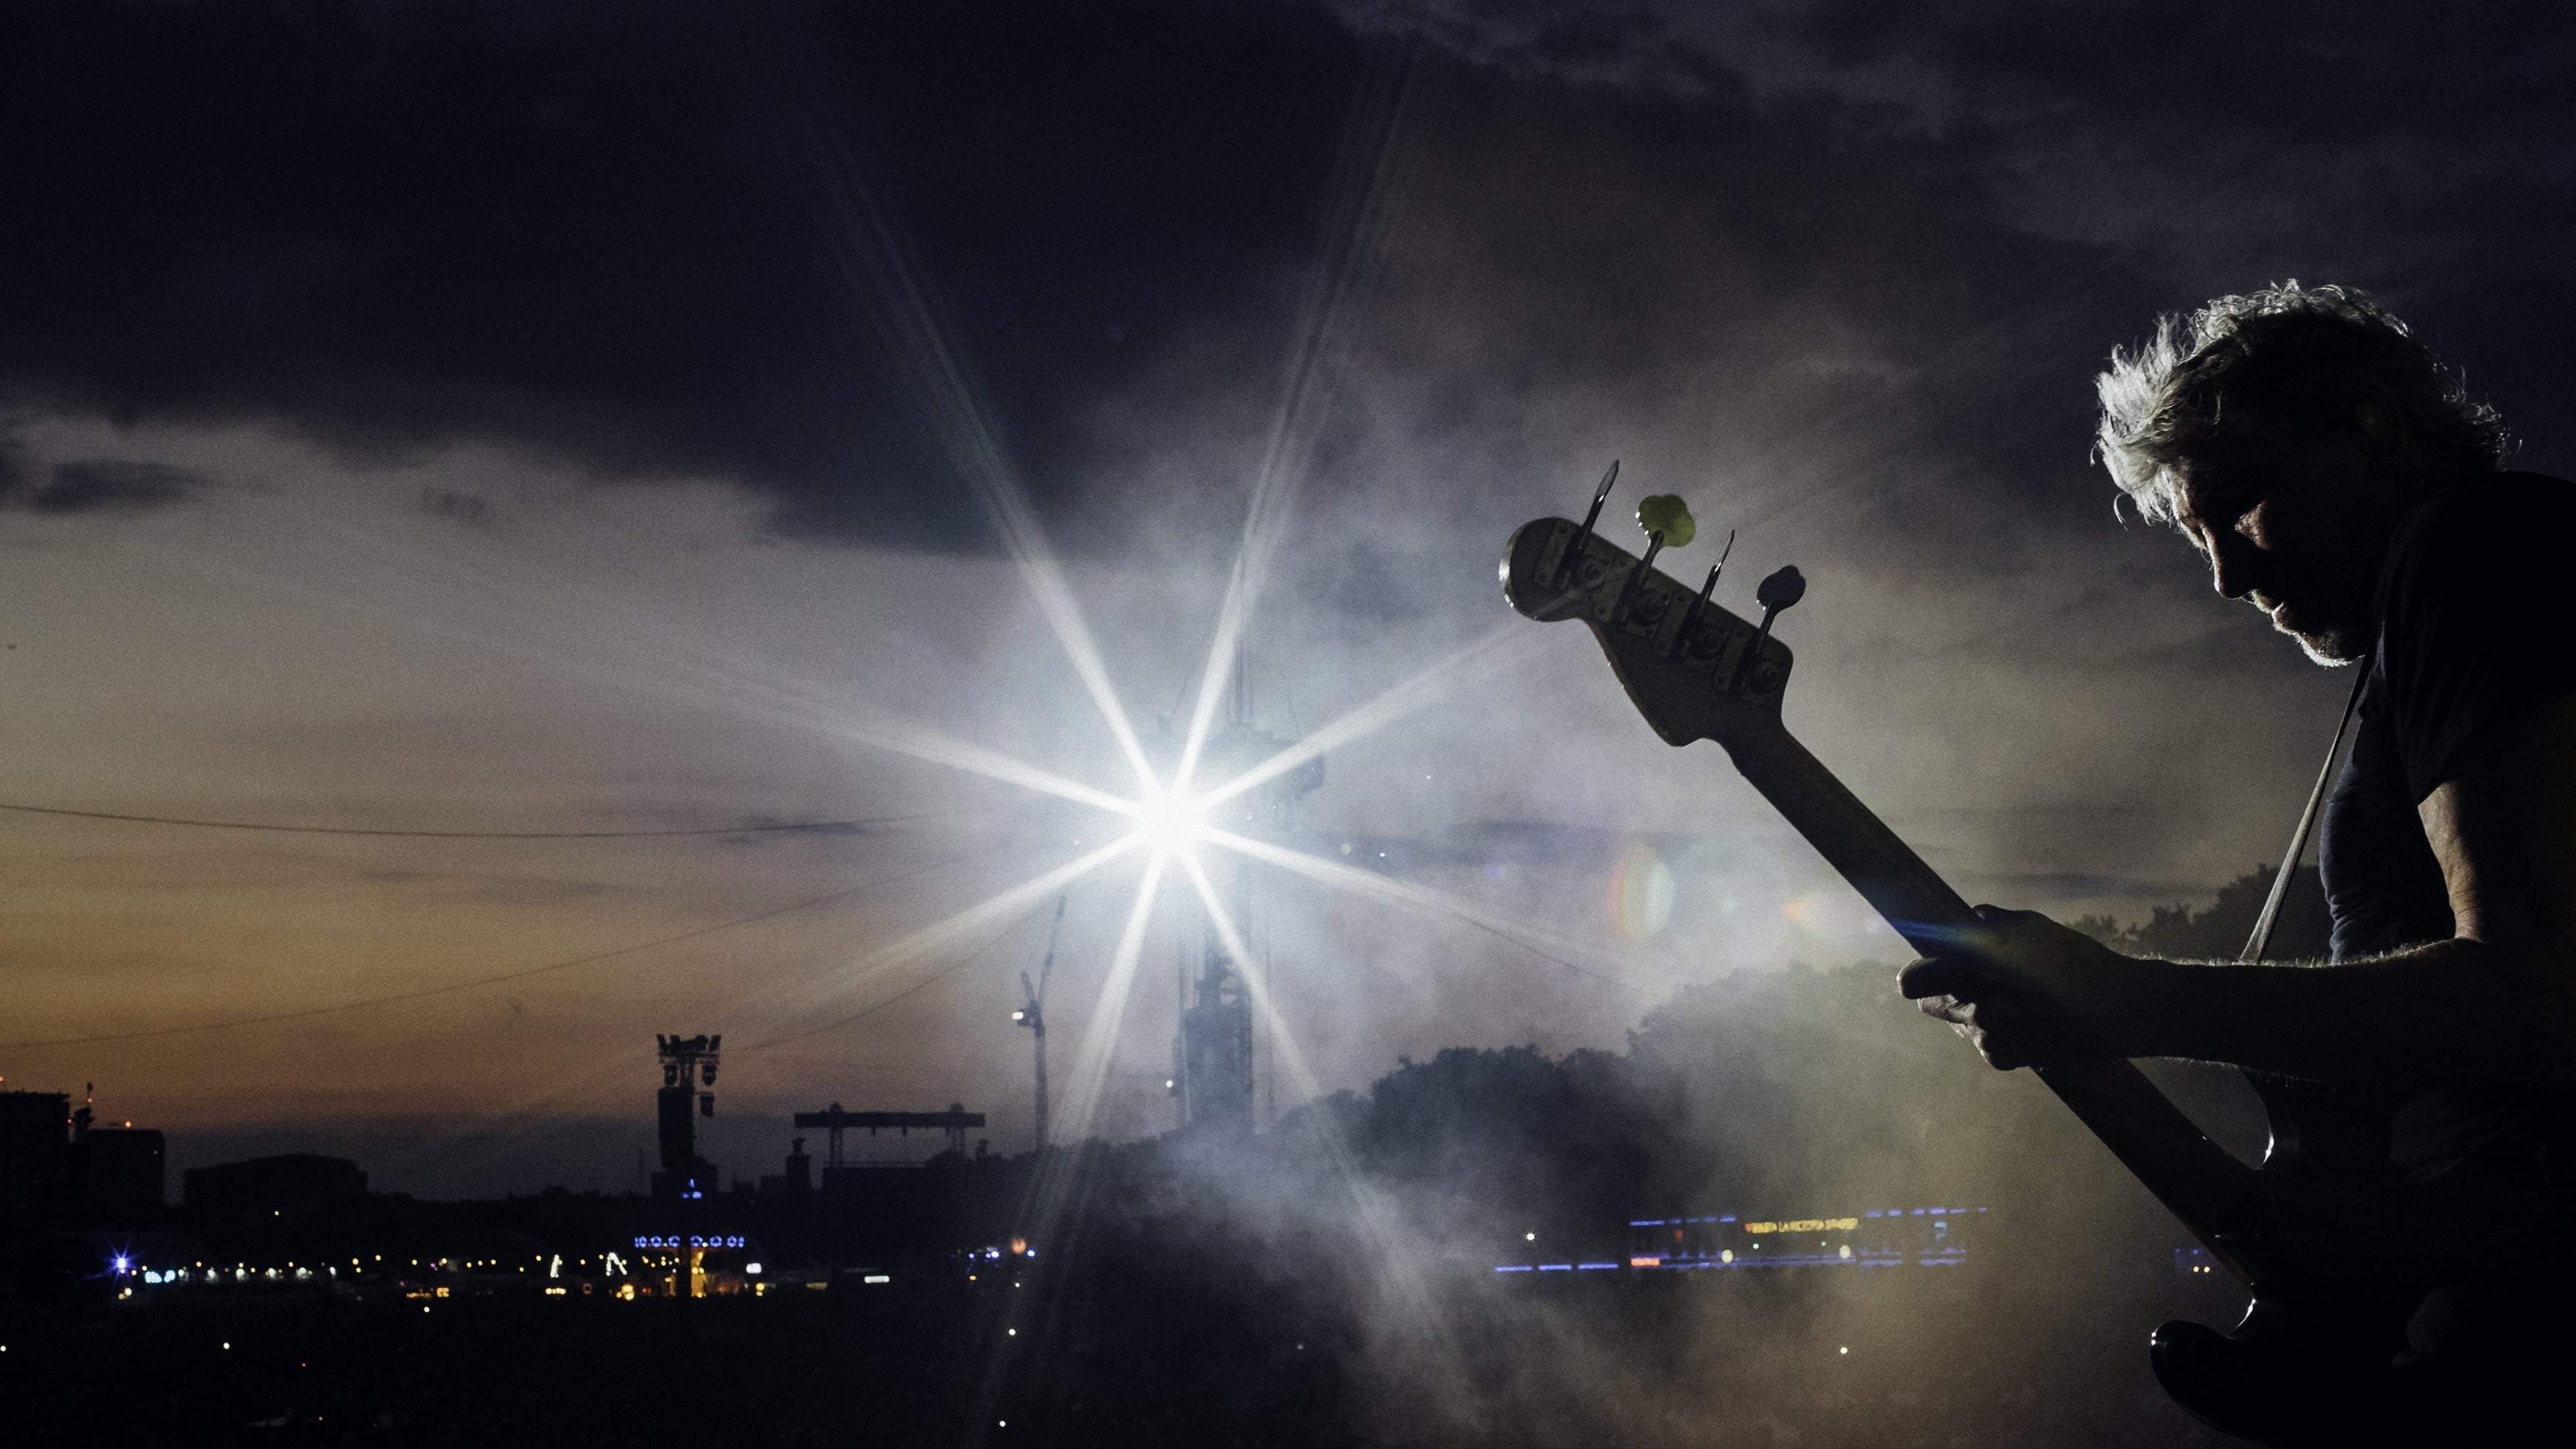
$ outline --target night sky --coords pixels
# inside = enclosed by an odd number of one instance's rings
[[[713,1155],[734,1172],[774,1171],[791,1109],[984,1109],[997,1151],[1027,1145],[1028,1041],[1008,1023],[1053,895],[915,934],[1119,835],[1115,816],[959,766],[957,742],[1122,795],[1135,781],[1022,561],[1051,558],[1136,729],[1184,732],[1250,517],[1259,583],[1243,636],[1255,719],[1286,738],[1402,689],[1412,712],[1335,747],[1289,843],[1480,912],[1481,926],[1273,871],[1256,877],[1254,935],[1323,1088],[1353,1087],[1443,1045],[1609,1045],[1676,984],[1721,972],[1903,956],[1709,746],[1668,751],[1635,719],[1579,630],[1514,626],[1492,583],[1502,540],[1525,517],[1573,510],[1613,456],[1624,502],[1678,491],[1702,523],[1673,570],[1695,575],[1736,528],[1730,603],[1784,561],[1813,582],[1781,633],[1800,653],[1789,724],[1973,899],[2124,917],[2207,893],[2280,850],[2344,686],[2210,591],[2181,540],[2115,517],[2108,477],[2088,462],[2094,370],[2160,313],[2288,277],[2370,288],[2508,415],[2530,469],[2570,469],[2576,72],[2562,7],[1734,5],[1117,3],[513,4],[18,4],[0,27],[0,804],[434,837],[230,830],[0,810],[0,1069],[11,1087],[99,1091],[102,1116],[171,1130],[175,1167],[287,1147],[353,1154],[382,1186],[432,1195],[633,1183],[661,1029],[727,1034]],[[1050,1013],[1060,1083],[1088,1030],[1108,1046],[1094,1127],[1121,1137],[1164,1127],[1175,955],[1197,917],[1169,882],[1114,1038],[1102,992],[1144,868],[1131,854],[1072,885]]]

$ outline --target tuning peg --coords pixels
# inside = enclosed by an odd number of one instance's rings
[[[1740,658],[1729,680],[1728,689],[1732,692],[1767,641],[1777,615],[1802,600],[1807,583],[1796,566],[1785,566],[1765,578],[1757,587],[1756,600],[1764,610],[1757,637]]]
[[[1582,560],[1602,509],[1619,471],[1619,460],[1614,458],[1597,486],[1584,520],[1560,561],[1558,573],[1561,580],[1571,576]]]
[[[1668,542],[1676,546],[1687,546],[1695,536],[1696,526],[1684,501],[1678,495],[1658,494],[1642,499],[1636,514],[1639,527],[1648,533],[1648,546],[1626,582],[1611,616],[1615,619],[1624,619],[1638,589],[1660,551]]]
[[[1802,598],[1806,588],[1806,581],[1794,565],[1783,567],[1765,578],[1757,588],[1756,601],[1765,608],[1764,627],[1766,631],[1776,614],[1796,604]]]
[[[1642,580],[1651,569],[1654,561],[1666,541],[1666,534],[1660,530],[1649,532],[1647,549],[1631,571],[1613,608],[1611,616],[1613,620],[1625,620]]]
[[[1686,654],[1692,643],[1699,614],[1706,605],[1712,594],[1736,537],[1735,530],[1730,529],[1726,543],[1722,547],[1720,559],[1712,566],[1700,592],[1688,607],[1676,635],[1676,653]]]

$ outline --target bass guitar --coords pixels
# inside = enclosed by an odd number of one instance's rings
[[[2157,1378],[2180,1405],[2219,1430],[2277,1445],[2382,1442],[2390,1431],[2388,1395],[2376,1392],[2405,1343],[2403,1325],[2426,1290],[2484,1267],[2444,1246],[2458,1239],[2402,1209],[2385,1181],[2370,1118],[2327,1096],[2256,1077],[2272,1120],[2272,1141],[2259,1170],[2224,1151],[2128,1060],[2106,1060],[2034,1069],[2034,1074],[2252,1295],[2245,1318],[2227,1333],[2182,1320],[2155,1329],[2149,1348]],[[1532,620],[1583,622],[1643,719],[1671,746],[1716,740],[1744,777],[1911,946],[1930,955],[1949,932],[1975,923],[1968,904],[1784,727],[1781,707],[1795,659],[1772,626],[1806,591],[1795,567],[1776,570],[1757,588],[1758,624],[1730,612],[1714,596],[1724,558],[1696,592],[1651,566],[1663,547],[1688,544],[1693,525],[1678,499],[1658,494],[1639,508],[1649,545],[1641,558],[1603,539],[1595,528],[1618,466],[1598,486],[1584,521],[1541,517],[1512,534],[1499,569],[1509,605]]]

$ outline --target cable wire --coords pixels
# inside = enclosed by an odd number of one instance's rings
[[[522,980],[652,950],[841,901],[873,889],[910,879],[965,859],[962,853],[822,895],[713,925],[605,951],[503,973],[316,1007],[197,1024],[71,1037],[0,1042],[0,1049],[25,1049],[122,1042],[309,1019],[369,1007],[406,1002],[485,986]]]
[[[1499,927],[1467,917],[1458,916],[1451,918],[1495,937],[1525,952],[1575,973],[1601,981],[1640,996],[1647,995],[1646,990],[1614,974],[1585,966],[1552,953]]]
[[[470,840],[579,840],[721,836],[762,833],[862,831],[881,826],[948,818],[982,812],[975,808],[834,821],[745,823],[719,827],[652,828],[575,831],[510,831],[409,829],[302,825],[114,812],[0,802],[0,812],[122,823],[257,832],[334,836]]]
[[[770,1038],[742,1049],[755,1052],[798,1042],[844,1027],[894,1005],[983,958],[1046,903],[1041,901],[1005,924],[981,946],[891,996],[838,1019],[785,1036]]]

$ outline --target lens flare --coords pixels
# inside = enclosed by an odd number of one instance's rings
[[[1611,923],[1630,941],[1646,941],[1658,935],[1670,924],[1676,894],[1674,873],[1658,852],[1646,844],[1633,845],[1623,852],[1610,875],[1608,905]]]

